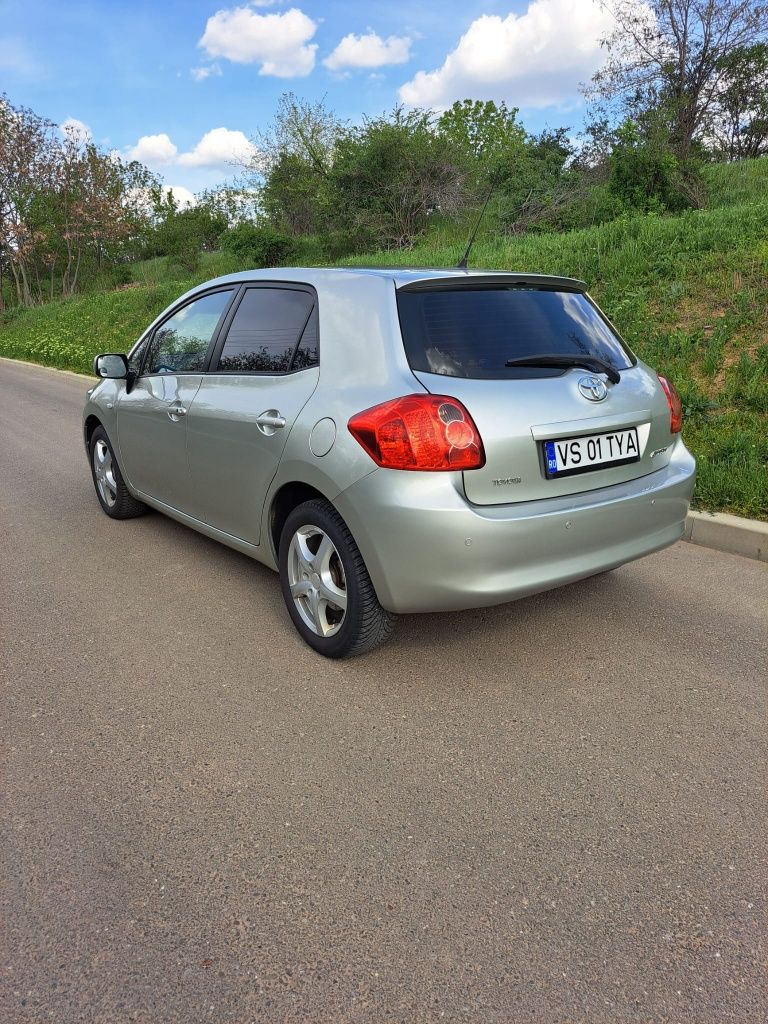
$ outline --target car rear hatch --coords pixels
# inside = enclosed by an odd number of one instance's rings
[[[404,345],[413,373],[429,392],[458,398],[473,418],[483,441],[486,459],[484,467],[463,473],[467,500],[479,505],[504,504],[583,492],[640,477],[663,467],[669,460],[672,440],[668,402],[655,374],[634,358],[579,282],[553,278],[496,276],[461,279],[429,279],[408,284],[398,289],[398,304]],[[509,361],[553,359],[582,365],[507,365]]]

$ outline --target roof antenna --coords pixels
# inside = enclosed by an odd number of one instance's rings
[[[482,208],[476,221],[464,254],[456,266],[457,269],[462,269],[466,270],[468,267],[468,259],[480,225],[489,202],[496,187],[496,180],[492,176],[490,187]]]

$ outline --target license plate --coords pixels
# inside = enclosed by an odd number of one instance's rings
[[[543,443],[546,476],[549,478],[575,474],[610,465],[624,464],[640,460],[640,454],[636,428],[559,440],[550,440]]]

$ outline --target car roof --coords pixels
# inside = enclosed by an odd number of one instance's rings
[[[480,269],[365,266],[348,266],[344,267],[284,267],[246,271],[228,275],[206,282],[202,287],[221,284],[254,281],[272,281],[306,283],[319,288],[343,278],[351,279],[357,276],[373,277],[392,281],[395,287],[419,290],[439,286],[445,282],[467,285],[499,285],[508,284],[566,288],[570,290],[587,291],[585,282],[572,278],[540,274]]]

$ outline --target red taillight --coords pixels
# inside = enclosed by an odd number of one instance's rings
[[[674,385],[665,377],[658,373],[658,378],[665,393],[669,407],[670,413],[670,429],[672,433],[679,433],[682,429],[683,416],[681,399]]]
[[[485,463],[482,441],[475,425],[467,411],[458,400],[448,397],[424,394],[407,396],[387,402],[357,414],[349,420],[348,426],[351,433],[379,466],[392,469],[437,471],[474,469],[482,467]]]

